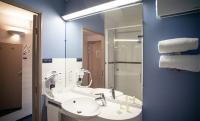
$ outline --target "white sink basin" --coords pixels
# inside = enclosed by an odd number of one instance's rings
[[[92,94],[92,93],[94,89],[93,88],[81,87],[75,87],[75,89],[74,87],[72,91],[74,91],[80,93]]]
[[[94,88],[93,94],[102,93],[104,93],[105,97],[110,98],[112,98],[112,93],[111,89],[101,88]],[[115,97],[121,96],[124,94],[122,92],[115,90]]]
[[[75,98],[68,100],[63,103],[62,102],[62,107],[66,114],[71,117],[77,119],[84,119],[91,118],[96,116],[100,113],[100,109],[99,105],[91,98],[84,97],[80,98]]]

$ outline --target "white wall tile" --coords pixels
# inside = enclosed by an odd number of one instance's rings
[[[50,76],[52,71],[56,71],[57,73],[62,73],[60,74],[59,74],[58,79],[56,82],[56,88],[64,88],[66,86],[73,86],[73,83],[74,85],[77,79],[76,80],[77,75],[76,77],[77,72],[82,66],[82,62],[77,62],[77,59],[75,58],[53,58],[52,61],[52,63],[43,63],[42,66],[42,73],[43,89],[43,93],[44,91],[44,85],[45,77],[49,77]]]

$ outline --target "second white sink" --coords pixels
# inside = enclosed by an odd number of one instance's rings
[[[127,112],[126,106],[123,106],[123,110],[120,110],[120,105],[116,103],[109,102],[108,101],[106,106],[101,108],[101,113],[97,116],[103,119],[101,120],[108,121],[141,121],[141,117],[142,109],[140,108],[138,108],[130,106]]]
[[[63,103],[62,102],[62,107],[65,112],[68,115],[76,119],[80,119],[91,118],[96,116],[100,113],[100,109],[99,105],[91,98],[84,97],[80,98],[75,98],[68,100]]]

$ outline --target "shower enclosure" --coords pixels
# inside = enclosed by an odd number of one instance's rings
[[[134,96],[141,100],[142,100],[142,85],[143,79],[142,72],[142,56],[143,40],[142,25],[137,25],[135,26],[119,27],[117,28],[107,29],[106,34],[106,45],[105,43],[106,51],[105,63],[106,77],[106,87],[109,88],[115,88],[115,89],[123,92],[128,95]]]

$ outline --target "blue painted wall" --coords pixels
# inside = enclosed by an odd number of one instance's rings
[[[200,77],[199,73],[195,73],[183,71],[179,72],[175,71],[171,71],[166,69],[158,69],[159,58],[160,54],[158,52],[157,48],[157,44],[159,40],[172,38],[177,37],[199,37],[200,33],[200,18],[199,20],[200,15],[199,13],[162,19],[160,20],[156,18],[155,4],[155,0],[144,0],[144,104],[143,115],[144,121],[198,121],[198,100],[199,86]]]
[[[62,13],[70,13],[78,11],[86,8],[94,6],[100,4],[111,1],[113,0],[68,0],[70,1],[66,4],[65,11]]]
[[[65,51],[64,47],[65,33],[65,23],[61,18],[61,16],[65,8],[65,4],[64,0],[7,0],[9,1],[26,6],[30,8],[32,8],[42,13],[42,57],[45,58],[63,58],[64,56]]]
[[[85,28],[89,29],[98,33],[104,34],[104,21],[102,17],[103,16],[98,15],[94,15],[94,16],[87,17],[82,19],[69,22],[66,22],[66,52],[67,58],[82,58],[83,48],[83,36],[82,29]]]

